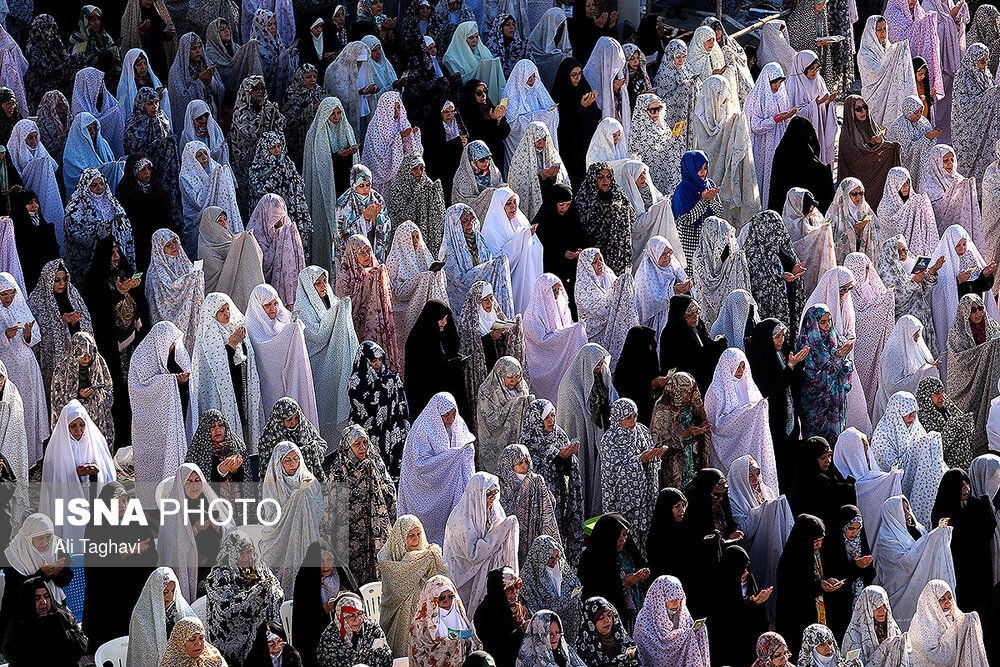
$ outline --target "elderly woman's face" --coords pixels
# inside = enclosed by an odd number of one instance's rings
[[[75,440],[79,441],[83,436],[86,429],[86,423],[82,417],[78,417],[70,422],[68,426],[69,433]]]
[[[358,631],[362,626],[365,619],[365,615],[363,610],[357,610],[357,611],[343,614],[343,617],[349,629],[352,633]]]
[[[186,655],[193,660],[197,660],[203,652],[205,647],[205,634],[202,632],[196,632],[186,641],[184,646]]]
[[[58,270],[53,277],[53,292],[57,294],[61,294],[65,292],[69,281],[68,274],[65,270]]]
[[[46,533],[32,538],[32,544],[35,549],[40,552],[46,551],[49,547],[53,538],[53,533]]]
[[[529,469],[529,464],[527,459],[523,459],[517,463],[513,466],[513,470],[517,473],[522,475],[527,473]],[[506,383],[506,377],[505,379],[505,385]]]
[[[278,305],[277,299],[273,299],[266,303],[262,304],[263,309],[267,315],[272,320],[276,318],[279,310]]]
[[[533,87],[537,78],[535,74],[533,74],[535,73],[531,74],[529,78],[527,79],[526,84],[529,87]]]
[[[461,225],[464,233],[468,234],[472,233],[473,226],[473,222],[475,218],[474,214],[469,210],[465,210],[460,219]]]
[[[281,464],[285,474],[290,476],[295,474],[298,470],[300,466],[300,458],[297,452],[293,450],[285,454],[281,461]]]
[[[592,261],[592,266],[596,275],[601,276],[604,274],[605,266],[603,262],[603,259],[600,253],[595,253],[594,257]]]
[[[359,461],[363,461],[366,459],[368,446],[368,439],[362,436],[355,439],[351,444],[351,448],[352,452]]]
[[[908,414],[902,416],[904,422],[907,427],[911,427],[915,421],[918,413],[914,411]]]
[[[437,601],[440,608],[446,611],[450,610],[454,602],[455,594],[451,589],[444,589],[439,595]]]
[[[880,43],[884,46],[886,42],[887,36],[887,22],[884,20],[879,20],[876,24],[875,29],[875,33]]]
[[[324,22],[320,21],[310,28],[310,32],[311,32],[313,36],[318,38],[322,34],[324,27]]]
[[[888,610],[887,606],[883,604],[877,607],[873,611],[873,617],[877,622],[882,623],[886,621]]]
[[[657,264],[661,267],[666,267],[670,265],[672,258],[673,253],[671,248],[666,247],[663,251],[658,259]]]
[[[494,302],[492,294],[486,294],[481,300],[481,306],[484,312],[492,312]]]
[[[163,246],[164,253],[168,256],[175,257],[179,255],[179,245],[176,237],[171,237],[169,241]]]
[[[97,177],[91,182],[89,186],[89,190],[96,195],[102,195],[106,190],[106,183],[103,177]]]
[[[173,601],[176,588],[176,583],[171,580],[165,584],[163,592],[163,599],[165,608],[169,607]]]
[[[944,407],[945,397],[946,397],[945,392],[943,387],[942,387],[930,395],[933,403],[936,408],[940,409]]]
[[[465,40],[471,49],[476,49],[478,46],[480,37],[478,33],[475,33],[471,35]]]
[[[314,283],[314,286],[317,292],[320,297],[324,297],[326,296],[328,281],[325,273],[321,273]]]
[[[282,153],[282,147],[280,142],[272,144],[268,147],[268,151],[272,156],[276,157],[280,157]]]
[[[39,140],[39,136],[37,131],[31,131],[25,138],[25,143],[29,148],[34,149],[37,147]]]
[[[406,535],[406,546],[408,551],[413,551],[419,549],[423,532],[421,526],[415,526],[409,530]]]
[[[978,325],[983,321],[984,317],[984,308],[981,304],[974,303],[970,310],[970,314],[969,318],[972,323]]]
[[[356,253],[356,259],[361,265],[363,267],[367,268],[373,266],[373,261],[372,248],[366,244],[361,250]]]
[[[953,152],[948,152],[943,158],[943,167],[947,172],[952,173],[954,169],[955,156]]]
[[[967,250],[967,242],[965,238],[961,238],[955,246],[956,254],[960,256],[964,255]]]
[[[262,85],[258,85],[253,87],[252,87],[250,92],[254,102],[260,105],[266,93],[266,88]]]
[[[508,218],[509,219],[513,219],[517,213],[518,203],[516,195],[512,195],[506,202],[504,206],[504,210]]]
[[[554,410],[544,418],[542,422],[546,432],[550,433],[553,431],[555,423]]]
[[[5,308],[9,308],[16,294],[16,290],[14,289],[0,291],[0,302]]]
[[[191,472],[184,484],[183,489],[186,497],[192,499],[198,498],[202,492],[202,478],[195,472]]]
[[[211,441],[217,444],[223,442],[226,436],[226,427],[223,421],[219,420],[211,424],[209,431]]]
[[[597,184],[600,191],[607,191],[611,185],[612,175],[610,169],[603,169],[597,173]]]
[[[704,50],[707,52],[711,51],[714,47],[716,42],[715,37],[713,36],[703,42]]]
[[[700,312],[700,307],[696,304],[692,304],[685,313],[684,318],[688,326],[695,327],[698,325]]]
[[[562,633],[560,625],[557,621],[552,621],[549,630],[549,643],[551,648],[555,649],[559,648],[562,638]]]

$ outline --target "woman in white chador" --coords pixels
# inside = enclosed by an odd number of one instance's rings
[[[392,296],[392,310],[401,349],[405,348],[405,341],[425,304],[432,299],[448,304],[445,270],[431,271],[430,267],[435,260],[427,246],[422,233],[414,222],[407,220],[397,226],[386,263]]]
[[[298,320],[304,325],[303,332],[314,384],[314,394],[323,397],[315,402],[319,421],[314,423],[322,436],[330,442],[336,438],[336,428],[349,417],[350,405],[347,390],[352,371],[353,355],[359,343],[352,319],[352,304],[350,298],[338,299],[329,283],[329,273],[323,268],[313,265],[305,268],[299,273],[294,310],[299,313]]]
[[[193,394],[190,357],[184,343],[184,334],[173,322],[164,321],[154,324],[149,333],[136,348],[130,362],[128,379],[129,397],[132,407],[132,427],[131,431],[137,494],[144,508],[153,508],[155,504],[154,493],[159,482],[173,474],[184,460],[194,429],[193,416],[195,412],[188,401],[182,400],[182,391],[189,397]]]
[[[808,270],[802,280],[802,289],[809,293],[816,289],[820,279],[830,269],[836,267],[836,257],[831,226],[824,218],[812,193],[802,188],[795,187],[788,191],[782,213],[783,220],[796,254],[807,266]]]
[[[889,470],[895,467],[904,471],[902,490],[909,500],[914,516],[922,523],[929,523],[940,480],[946,469],[943,459],[943,446],[940,432],[926,432],[917,417],[918,405],[914,395],[907,392],[899,392],[890,397],[885,413],[875,428],[868,454],[873,455],[881,470]]]
[[[184,225],[182,232],[186,250],[192,250],[190,241],[196,238],[202,211],[208,206],[218,206],[226,212],[230,229],[235,234],[244,230],[237,203],[234,180],[231,168],[227,165],[221,165],[213,159],[209,148],[205,143],[195,140],[185,145],[182,151],[179,177]]]
[[[778,488],[776,467],[768,418],[768,405],[753,379],[745,353],[737,348],[728,348],[721,356],[704,399],[706,417],[712,426],[712,446],[710,452],[711,467],[728,470],[731,462],[744,455],[750,455],[760,465],[762,483],[773,489]]]
[[[0,341],[0,359],[6,367],[5,377],[18,387],[22,399],[28,458],[27,463],[29,468],[42,458],[43,442],[48,438],[50,421],[45,391],[45,385],[37,359],[32,349],[42,341],[38,325],[27,304],[18,283],[10,273],[0,271],[0,324],[5,332],[6,341]]]
[[[929,580],[918,598],[916,613],[913,617],[908,632],[913,650],[913,660],[915,667],[930,667],[947,664],[956,667],[988,667],[989,662],[985,653],[981,621],[978,612],[963,613],[955,603],[952,583],[938,579]]]
[[[281,509],[276,509],[272,503],[263,504],[264,520],[268,522],[277,521],[272,525],[265,525],[260,540],[261,557],[280,580],[285,592],[285,598],[290,598],[293,592],[295,576],[310,544],[320,539],[320,525],[324,508],[322,485],[302,461],[302,453],[295,444],[285,441],[275,445],[268,463],[262,486],[262,497],[276,500]]]
[[[211,109],[203,99],[194,99],[188,105],[185,112],[184,128],[179,140],[182,148],[192,141],[201,141],[209,148],[212,159],[223,165],[229,165],[229,146],[225,136],[216,120],[211,113]]]
[[[516,63],[503,89],[503,97],[508,99],[506,118],[511,128],[510,135],[504,140],[506,165],[512,164],[513,155],[530,123],[537,121],[544,122],[550,133],[554,144],[558,150],[558,132],[559,118],[557,108],[541,80],[537,67],[530,60],[522,59]]]
[[[693,291],[691,282],[677,258],[674,248],[681,246],[672,244],[663,236],[653,236],[645,243],[634,283],[638,320],[640,325],[652,328],[656,335],[656,343],[658,347],[660,335],[666,325],[669,312],[670,299],[674,294]]]
[[[807,312],[811,306],[825,303],[830,310],[836,332],[843,338],[854,340],[857,336],[856,314],[852,296],[852,292],[857,283],[856,278],[850,270],[844,267],[837,266],[828,270],[822,275],[816,288],[808,298],[802,312]],[[864,433],[870,433],[872,424],[869,416],[868,401],[862,383],[852,381],[847,397],[846,425],[858,429]],[[855,354],[853,350],[846,355],[854,362]],[[866,345],[866,340],[859,340],[858,345]],[[857,371],[857,364],[855,360],[855,374]]]
[[[636,218],[632,226],[632,269],[637,270],[641,264],[647,242],[654,236],[666,237],[672,247],[681,248],[680,241],[673,215],[670,197],[664,197],[651,178],[648,166],[640,160],[629,159],[620,163],[614,170],[615,178],[621,186],[634,210]],[[684,256],[675,257],[680,268],[684,266]],[[660,159],[657,155],[652,157]]]
[[[250,298],[246,315],[247,334],[254,350],[260,382],[261,402],[262,409],[269,411],[280,398],[287,397],[295,399],[311,424],[318,424],[318,418],[312,371],[304,337],[304,324],[293,317],[281,302],[276,290],[268,284],[261,284],[254,288]]]
[[[522,320],[525,340],[525,357],[528,376],[536,396],[555,402],[562,377],[572,364],[579,350],[588,342],[585,325],[574,321],[568,303],[568,295],[560,279],[552,273],[544,273],[537,279]]]
[[[166,651],[170,628],[183,618],[196,615],[185,598],[175,573],[168,567],[158,567],[149,575],[132,612],[129,627],[129,637],[126,667],[143,667],[152,658],[161,660]]]
[[[597,41],[583,70],[583,76],[598,95],[596,103],[600,108],[604,117],[618,120],[623,126],[623,141],[629,137],[631,121],[631,105],[627,82],[626,66],[627,62],[622,45],[614,37],[602,36]]]
[[[28,475],[29,470],[27,444],[24,419],[24,409],[20,393],[14,382],[9,381],[6,366],[0,360],[0,452],[11,467],[16,483],[11,509],[12,527],[16,528],[29,512]]]
[[[65,216],[65,211],[55,173],[60,165],[50,155],[40,139],[38,127],[33,120],[22,119],[14,125],[6,146],[12,162],[25,188],[35,191],[44,219],[55,225],[57,232],[57,241],[62,242],[62,223]]]
[[[591,139],[586,153],[585,164],[587,168],[595,162],[607,162],[613,169],[621,164],[625,160],[630,158],[627,136],[624,131],[622,124],[616,119],[611,117],[605,117],[599,123]]]
[[[772,62],[779,65],[785,71],[791,70],[792,64],[796,51],[791,46],[787,24],[780,20],[774,20],[764,25],[761,30],[761,35],[757,61],[765,66]]]
[[[894,167],[888,172],[882,198],[876,211],[880,226],[879,244],[896,235],[902,235],[910,252],[916,256],[931,254],[940,239],[933,208],[927,193],[918,193],[911,177],[912,172],[903,167]],[[947,324],[943,330],[947,331]]]
[[[715,216],[709,216],[703,222],[699,234],[699,242],[690,265],[692,277],[699,303],[703,309],[703,318],[706,323],[715,321],[725,300],[733,290],[740,289],[750,290],[750,278],[746,255],[740,246],[734,227],[724,220]]]
[[[859,508],[861,512],[869,546],[874,551],[882,516],[882,506],[890,497],[902,494],[902,485],[903,471],[894,469],[883,472],[871,449],[868,438],[855,428],[847,428],[838,437],[834,453],[833,462],[840,474],[854,476]]]
[[[478,472],[472,476],[447,520],[443,548],[444,561],[462,598],[468,601],[468,611],[473,614],[486,593],[487,576],[490,570],[507,566],[517,569],[517,559],[519,539],[519,523],[516,516],[507,516],[499,501],[499,481],[497,477],[485,472]]]
[[[937,144],[931,150],[920,179],[920,191],[926,194],[931,202],[939,232],[943,234],[946,225],[957,224],[965,229],[978,247],[986,248],[976,179],[966,177],[959,173],[959,165],[955,150],[947,144]]]
[[[39,508],[41,512],[49,516],[55,516],[57,499],[65,504],[74,499],[85,499],[93,495],[94,488],[99,488],[115,479],[115,469],[106,440],[84,407],[75,399],[66,404],[56,423],[45,453],[42,471],[42,487]],[[75,526],[67,521],[58,527],[58,535],[66,540],[69,553],[83,553],[84,526]]]
[[[876,126],[885,127],[900,116],[903,98],[918,95],[908,39],[890,44],[887,37],[887,24],[883,15],[868,16],[857,55],[857,62],[862,84],[862,95],[868,104],[871,119]]]
[[[865,667],[910,667],[912,660],[910,655],[912,651],[908,635],[903,634],[893,616],[888,595],[883,587],[872,585],[864,588],[855,600],[852,617],[844,638],[842,649],[845,655],[856,650],[860,652],[859,659]]]
[[[499,253],[509,257],[514,313],[521,313],[526,308],[535,282],[542,271],[543,246],[536,236],[534,228],[519,207],[519,197],[510,188],[502,187],[495,191],[482,228],[482,235]]]
[[[776,489],[765,484],[761,478],[761,468],[751,455],[743,455],[733,462],[727,478],[730,484],[729,496],[733,517],[738,527],[744,534],[743,543],[750,556],[750,568],[762,590],[775,585],[778,562],[794,521],[793,515],[785,495],[778,495]]]
[[[183,332],[186,349],[190,352],[194,346],[205,289],[204,272],[190,261],[176,233],[168,229],[159,229],[151,237],[151,261],[145,283],[145,292],[149,305],[152,322],[171,321]]]
[[[996,265],[985,260],[967,230],[959,225],[952,225],[945,230],[931,257],[933,261],[943,257],[945,261],[938,272],[939,279],[932,289],[930,297],[933,320],[941,353],[947,349],[947,338],[957,313],[960,296],[958,289],[960,283],[963,288],[962,293],[979,293],[986,307],[986,312],[995,320],[1000,320],[995,292],[990,288],[983,289],[989,284],[986,277],[995,275]]]
[[[911,315],[903,315],[896,323],[885,347],[878,368],[878,387],[873,406],[873,422],[878,423],[885,411],[889,398],[898,392],[916,394],[918,383],[925,377],[940,377],[941,362],[934,359],[923,338],[924,326],[917,318]]]
[[[937,527],[928,532],[915,517],[905,496],[895,496],[888,499],[883,506],[881,524],[876,542],[877,557],[875,561],[878,579],[884,587],[889,597],[895,617],[901,628],[908,628],[918,608],[918,600],[928,581],[936,579],[954,582],[955,577],[951,543],[954,528],[950,526]],[[916,540],[911,534],[911,530],[920,535]]]
[[[797,108],[797,114],[808,119],[816,131],[820,147],[819,160],[825,164],[832,165],[836,154],[836,137],[838,130],[835,104],[820,70],[819,56],[813,50],[804,50],[798,52],[793,59],[792,67],[786,87],[791,104]]]
[[[781,65],[776,62],[767,62],[762,69],[757,81],[745,100],[743,110],[749,127],[759,194],[762,207],[768,207],[770,182],[774,153],[784,134],[787,127],[787,120],[794,115],[785,86],[786,75]],[[764,31],[775,22],[764,25]]]
[[[636,295],[630,271],[618,276],[604,263],[600,250],[596,248],[586,248],[579,254],[574,292],[579,315],[587,324],[588,341],[600,345],[611,353],[611,370],[615,367],[629,330],[639,323],[636,305]]]
[[[190,407],[196,412],[195,424],[200,418],[200,414],[210,409],[220,410],[229,425],[244,442],[250,455],[256,455],[258,441],[264,418],[269,413],[261,410],[261,393],[253,347],[247,337],[244,317],[229,296],[218,292],[207,295],[203,304],[197,338],[192,358],[192,377],[196,391]],[[243,389],[238,397],[234,389],[234,378]]]
[[[909,95],[902,100],[900,106],[900,115],[890,121],[885,130],[885,140],[900,144],[901,150],[900,154],[901,166],[911,174],[921,175],[931,149],[936,143],[941,130],[935,130],[923,114],[924,104],[917,95]]]
[[[760,194],[751,141],[751,135],[746,116],[740,106],[737,94],[724,76],[711,75],[703,84],[697,99],[690,129],[693,145],[705,153],[708,159],[709,176],[720,188],[719,198],[713,202],[714,210],[735,225],[741,225],[760,210]]]

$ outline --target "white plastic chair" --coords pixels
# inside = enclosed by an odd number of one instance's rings
[[[201,620],[203,624],[207,626],[208,621],[207,596],[201,596],[191,603],[191,608],[195,615]]]
[[[110,663],[115,667],[125,667],[129,640],[128,636],[124,636],[109,641],[100,646],[97,650],[94,659],[96,667],[104,667],[106,663]]]
[[[155,501],[158,509],[159,508],[162,500],[169,492],[175,480],[175,476],[170,476],[163,480],[158,484],[154,494]]]
[[[382,594],[382,584],[380,580],[375,582],[367,583],[360,587],[360,591],[366,616],[380,623],[380,614]]]
[[[293,604],[293,600],[286,600],[280,605],[279,613],[281,624],[284,630],[289,644],[293,644],[292,635],[292,624]]]
[[[408,667],[409,664],[408,657],[403,657],[401,658],[396,658],[393,660],[392,667]]]

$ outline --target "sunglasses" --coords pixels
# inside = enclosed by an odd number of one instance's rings
[[[983,306],[973,305],[970,312],[974,313],[984,311],[984,307]]]
[[[476,97],[485,97],[486,91],[484,90],[476,90],[475,93]]]
[[[455,594],[451,593],[447,593],[439,596],[438,600],[442,602],[443,602],[456,599],[455,598]]]
[[[853,290],[853,285],[842,285],[844,286],[840,286],[839,290],[841,294],[845,294]]]

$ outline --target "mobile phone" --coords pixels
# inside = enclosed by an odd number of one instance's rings
[[[508,103],[508,99],[510,98],[504,97],[498,106],[506,107]]]
[[[859,658],[861,654],[861,649],[853,649],[855,650],[848,651],[845,658],[849,661],[855,660]]]
[[[291,317],[293,321],[295,321],[299,319],[300,315],[300,310],[295,310],[291,312]]]
[[[678,122],[673,126],[672,133],[673,138],[679,137],[686,123],[686,119]]]
[[[707,618],[702,618],[695,621],[693,625],[693,630],[697,631],[704,627],[706,623]]]
[[[131,279],[136,280],[141,279],[143,272],[137,272],[133,274]]]
[[[429,271],[436,272],[440,270],[444,267],[445,263],[444,261],[436,261],[429,265]]]

